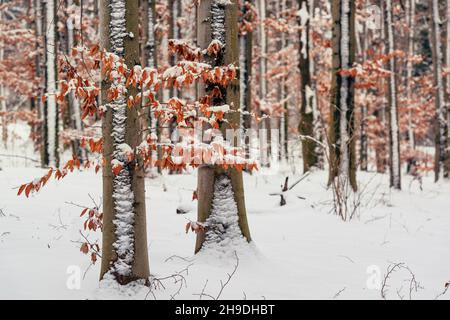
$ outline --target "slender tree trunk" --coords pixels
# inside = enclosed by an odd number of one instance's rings
[[[354,112],[354,77],[340,74],[340,71],[351,68],[355,59],[356,40],[355,33],[355,2],[347,0],[332,0],[333,34],[332,45],[333,55],[332,72],[331,101],[330,150],[330,167],[329,184],[339,175],[347,178],[353,190],[357,190],[356,174]]]
[[[212,65],[217,66],[233,64],[239,66],[239,51],[237,23],[238,7],[236,0],[232,0],[228,3],[218,0],[202,0],[198,6],[197,25],[197,45],[202,48],[208,47],[212,40],[219,40],[224,46],[216,59],[212,60]],[[204,222],[210,216],[214,194],[214,186],[217,178],[225,175],[229,178],[237,207],[239,224],[242,234],[248,241],[251,241],[249,228],[246,213],[242,172],[231,168],[225,170],[217,166],[203,165],[199,168],[198,175],[198,222]],[[222,95],[224,98],[215,99],[215,104],[220,105],[225,103],[229,105],[232,110],[239,110],[240,95],[239,80],[234,80],[225,88],[221,87]],[[232,127],[239,128],[239,122],[240,118],[239,113],[234,112],[227,114],[227,119]],[[198,252],[202,247],[205,237],[205,232],[200,232],[197,237],[195,252]],[[223,134],[227,128],[224,122],[220,126]],[[212,89],[207,86],[206,91]],[[200,92],[198,96],[203,96]]]
[[[450,0],[447,0],[446,3],[446,42],[445,47],[446,53],[445,60],[445,64],[447,68],[450,68]],[[449,113],[450,105],[450,75],[449,73],[446,77],[446,91],[447,113],[447,128],[449,128],[450,124],[450,111]],[[450,144],[450,130],[448,130],[447,143]],[[450,163],[448,166],[450,172]]]
[[[3,85],[4,84],[0,84],[0,111],[5,113],[2,118],[2,141],[3,143],[5,148],[7,148],[8,128],[8,124],[6,112],[7,112],[6,103],[6,91]],[[4,48],[3,41],[0,40],[0,61],[4,59]],[[0,11],[0,21],[2,21],[3,17],[3,11]],[[2,5],[4,0],[0,0],[0,5]]]
[[[45,21],[45,61],[46,65],[45,72],[45,91],[47,95],[47,98],[44,104],[44,117],[43,130],[45,131],[43,143],[44,151],[44,166],[59,166],[59,145],[58,141],[59,117],[59,110],[56,102],[57,80],[57,52],[56,29],[57,21],[55,0],[49,0],[44,3]]]
[[[443,78],[442,73],[442,57],[443,59],[441,40],[441,23],[439,11],[439,0],[433,0],[431,5],[432,11],[432,18],[433,56],[433,67],[434,75],[435,97],[436,113],[435,128],[435,181],[439,180],[442,173],[445,178],[449,177],[448,166],[448,152],[447,111],[445,103]]]
[[[70,114],[72,125],[77,131],[77,132],[81,134],[83,130],[83,125],[81,117],[81,110],[80,105],[78,101],[75,97],[73,92],[69,92],[69,106]],[[74,18],[70,16],[66,20],[67,34],[67,46],[68,54],[70,56],[71,48],[76,46],[75,40],[74,29]],[[74,150],[74,154],[77,154],[79,158],[83,161],[87,159],[86,149],[80,147],[80,142],[76,139],[73,145]],[[67,6],[69,7],[73,5],[73,0],[67,0]]]
[[[142,64],[148,67],[157,69],[157,52],[155,32],[156,18],[156,0],[143,0],[143,9],[144,13],[143,20],[144,39]],[[148,114],[148,122],[147,122],[150,127],[150,133],[154,134],[158,137],[160,137],[160,131],[158,128],[158,120],[151,108],[144,108]],[[152,156],[154,159],[158,157],[157,153],[153,154],[152,152]],[[142,103],[146,104],[148,102],[145,98]]]
[[[397,86],[396,61],[394,55],[389,61],[389,69],[390,73],[388,85],[388,108],[387,112],[388,118],[389,142],[390,180],[390,186],[396,189],[401,189],[400,152],[400,141],[398,121],[398,117],[397,94],[396,90]],[[386,49],[387,49],[386,54],[392,54],[395,50],[394,41],[393,18],[392,0],[385,0],[385,20],[386,28],[385,26],[387,44]]]
[[[361,106],[360,110],[361,114],[360,127],[360,168],[363,172],[368,170],[368,148],[367,133],[366,129],[367,125],[366,120],[367,122],[367,105],[366,101],[361,101]],[[362,64],[367,58],[367,46],[368,40],[367,27],[364,25],[362,45],[361,51],[362,50],[361,54]],[[364,90],[366,94],[368,90]]]
[[[42,68],[43,70],[44,52],[42,36],[43,37],[42,31],[44,19],[43,18],[43,8],[40,0],[34,0],[34,5],[35,23],[34,25],[35,29],[36,37],[35,47],[37,52],[35,61],[36,67],[35,71],[36,77],[40,80],[38,84],[38,89],[36,94],[35,105],[40,120],[44,120],[45,115],[44,104],[41,98],[44,93],[44,89],[42,81],[43,73]],[[45,165],[45,151],[44,144],[46,132],[44,126],[44,122],[37,127],[36,133],[37,137],[37,142],[39,146],[39,150],[41,162],[41,166],[44,167]]]
[[[415,149],[415,139],[414,132],[413,123],[412,119],[413,115],[412,109],[410,105],[411,103],[411,94],[412,74],[413,68],[411,59],[414,54],[414,42],[415,20],[415,14],[416,0],[410,0],[406,2],[408,6],[407,8],[408,24],[409,29],[408,36],[408,59],[407,64],[406,87],[406,96],[408,107],[408,139],[411,149]]]
[[[8,128],[8,124],[6,112],[7,112],[6,103],[6,93],[3,84],[0,84],[0,111],[5,113],[2,118],[2,141],[4,145],[5,148],[7,148]],[[0,41],[0,61],[3,60],[4,56],[4,47],[2,41]],[[0,22],[3,18],[3,11],[0,11]],[[4,0],[0,0],[0,5],[2,5]]]
[[[301,81],[301,103],[300,114],[299,133],[303,136],[302,141],[303,171],[305,172],[310,170],[310,168],[317,165],[316,144],[313,139],[314,137],[314,116],[313,112],[314,96],[314,92],[311,86],[310,63],[309,52],[309,39],[310,17],[309,0],[298,0],[298,3],[301,14],[299,24],[301,26],[300,33],[300,40],[299,65]]]
[[[260,51],[259,72],[259,84],[260,116],[268,115],[268,111],[266,107],[267,93],[267,38],[265,25],[264,25],[266,17],[266,0],[258,0],[259,10],[260,29],[259,40]],[[261,124],[262,130],[260,130],[260,134],[265,136],[261,139],[266,142],[263,147],[261,157],[266,160],[261,163],[265,166],[270,166],[271,152],[271,123],[270,118],[263,119]],[[267,161],[267,163],[263,162]]]
[[[446,0],[446,41],[445,48],[446,52],[445,61],[446,68],[450,68],[450,0]],[[445,79],[446,83],[446,89],[445,87],[446,97],[445,95],[447,110],[447,147],[450,147],[450,129],[449,131],[450,125],[450,74],[448,74]],[[450,161],[447,160],[445,167],[446,172],[450,172]],[[447,156],[450,160],[450,152],[449,150]]]
[[[125,284],[135,280],[142,279],[147,282],[149,275],[149,268],[147,242],[144,173],[142,160],[138,154],[131,162],[124,158],[120,149],[122,144],[127,144],[133,151],[139,145],[142,139],[138,114],[140,106],[136,105],[129,109],[126,103],[129,95],[136,95],[136,89],[129,87],[126,95],[107,104],[108,107],[103,119],[102,128],[104,143],[103,155],[106,161],[103,170],[103,199],[104,221],[101,273],[100,278],[111,277],[121,284]],[[100,7],[101,27],[101,42],[103,48],[123,58],[126,64],[130,68],[139,63],[138,22],[138,1],[112,0],[101,0]],[[102,95],[103,101],[106,105],[106,90],[111,86],[124,85],[124,83],[111,83],[105,77],[102,81]],[[123,169],[115,176],[112,171],[111,160],[120,161],[123,165]]]
[[[240,99],[241,109],[243,113],[240,120],[241,121],[242,135],[243,139],[245,139],[245,135],[250,128],[251,130],[251,124],[252,118],[250,114],[252,110],[252,103],[251,80],[252,75],[253,43],[253,31],[248,31],[244,34],[240,34],[239,38],[240,60],[240,84],[241,92]],[[251,4],[254,1],[244,1],[241,9],[244,20],[248,11],[247,2]],[[244,141],[246,154],[247,152],[248,154],[251,141]]]

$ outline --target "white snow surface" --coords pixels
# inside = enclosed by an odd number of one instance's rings
[[[244,174],[248,217],[253,243],[238,247],[239,266],[230,283],[223,291],[221,299],[243,299],[245,294],[248,299],[380,299],[380,292],[372,281],[374,276],[382,278],[391,262],[403,262],[412,270],[423,289],[413,293],[413,299],[433,298],[443,291],[445,282],[450,280],[450,216],[447,209],[450,205],[450,182],[434,184],[431,175],[424,178],[424,192],[420,191],[416,181],[409,188],[410,177],[404,177],[404,191],[389,191],[389,176],[370,173],[358,173],[361,188],[366,185],[359,217],[349,222],[344,222],[330,212],[331,191],[326,189],[326,171],[317,171],[296,186],[286,206],[279,208],[279,198],[267,195],[282,183],[287,173],[293,182],[300,176],[285,172],[270,176]],[[51,180],[43,190],[27,199],[16,196],[18,186],[47,172],[40,169],[3,167],[0,173],[0,257],[0,299],[154,299],[147,289],[137,284],[121,287],[112,281],[98,282],[100,262],[89,268],[89,257],[79,251],[83,219],[79,217],[81,209],[66,202],[91,205],[89,194],[98,201],[101,196],[101,175],[90,172],[74,172],[61,181]],[[187,219],[196,220],[196,201],[191,202],[195,209],[184,215],[175,214],[181,202],[190,201],[197,180],[195,172],[181,175],[167,175],[153,179],[146,179],[146,196],[150,269],[154,277],[165,277],[188,267],[189,274],[184,273],[187,282],[175,299],[196,299],[207,281],[205,292],[216,295],[220,288],[220,280],[225,281],[236,263],[236,258],[205,251],[194,256],[195,234],[183,231]],[[398,299],[396,292],[408,277],[402,270],[391,275],[387,299]],[[163,282],[166,288],[153,291],[157,299],[168,299],[178,288],[170,279]],[[87,235],[92,242],[101,238],[100,233],[92,233]],[[77,290],[76,275],[80,277],[80,286]],[[439,299],[450,299],[449,293]],[[306,200],[298,199],[295,195],[303,196]]]

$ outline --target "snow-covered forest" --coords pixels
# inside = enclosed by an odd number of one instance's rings
[[[0,0],[0,299],[191,299],[195,300],[324,299],[450,299],[450,111],[450,0]]]

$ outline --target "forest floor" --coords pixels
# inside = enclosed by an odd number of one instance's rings
[[[193,233],[186,234],[184,228],[188,218],[195,220],[196,202],[191,200],[196,183],[195,174],[173,175],[147,180],[148,239],[151,273],[159,279],[180,272],[186,281],[175,283],[171,278],[161,281],[165,288],[153,289],[156,299],[166,299],[177,293],[175,299],[198,299],[206,282],[205,293],[215,296],[220,292],[220,280],[225,281],[238,262],[237,270],[219,298],[248,299],[316,299],[381,298],[380,287],[389,264],[403,262],[413,273],[421,288],[412,291],[412,298],[433,298],[443,291],[445,283],[450,279],[450,196],[450,184],[434,184],[431,179],[425,179],[423,192],[415,185],[400,192],[388,191],[386,175],[358,174],[362,180],[371,181],[364,194],[358,216],[346,223],[331,212],[331,195],[324,184],[326,177],[325,172],[316,172],[296,186],[285,207],[278,206],[279,198],[268,196],[270,192],[277,191],[284,175],[269,176],[245,175],[246,198],[253,243],[247,247],[236,248],[238,260],[233,253],[209,252],[193,255],[195,237]],[[120,290],[106,286],[99,289],[99,262],[89,268],[89,257],[79,251],[83,219],[79,217],[81,209],[67,202],[91,206],[89,195],[100,202],[101,190],[101,175],[88,172],[71,173],[61,182],[52,181],[41,191],[28,199],[16,197],[17,186],[43,174],[43,170],[26,168],[4,168],[0,173],[0,284],[0,299],[23,298],[90,299],[119,298],[154,299],[153,295],[143,288]],[[387,298],[396,300],[401,296],[409,300],[411,275],[407,269],[399,269],[388,279]],[[76,272],[85,275],[79,289],[67,284]],[[192,211],[185,215],[175,214],[179,205]],[[88,238],[93,242],[100,237],[100,233],[91,233]],[[303,196],[306,200],[297,199],[297,195]],[[450,298],[450,293],[441,297]]]
[[[91,267],[89,257],[79,251],[83,221],[80,215],[82,209],[72,204],[92,206],[92,199],[99,202],[101,197],[101,174],[90,172],[74,172],[59,182],[52,179],[45,188],[28,199],[16,196],[18,186],[44,174],[44,170],[3,162],[0,179],[0,299],[103,299],[107,298],[130,299],[195,299],[216,297],[231,273],[236,270],[220,295],[220,299],[381,299],[381,289],[388,267],[396,263],[404,263],[391,273],[383,290],[387,299],[450,298],[450,292],[440,296],[450,275],[450,183],[433,183],[432,177],[425,177],[423,191],[406,175],[403,180],[404,191],[393,191],[388,188],[388,176],[371,173],[358,173],[362,190],[359,209],[353,220],[344,222],[332,212],[332,192],[326,188],[326,172],[315,172],[296,186],[288,197],[286,206],[279,207],[279,197],[268,196],[272,192],[278,192],[287,174],[293,183],[300,175],[289,173],[244,175],[248,216],[253,242],[226,252],[218,251],[193,254],[195,235],[184,231],[189,218],[195,220],[196,201],[192,201],[192,193],[196,186],[196,174],[166,175],[146,180],[146,195],[150,267],[153,277],[161,279],[157,288],[150,289],[140,286],[117,287],[106,283],[99,286],[99,261]],[[98,232],[87,235],[92,242],[102,237]],[[191,211],[183,215],[175,213],[179,206]],[[77,276],[82,278],[78,287]]]

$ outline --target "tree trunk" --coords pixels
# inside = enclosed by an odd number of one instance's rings
[[[446,52],[445,63],[447,68],[450,68],[450,0],[447,0],[446,3],[446,43],[445,48]],[[448,132],[447,139],[448,139],[447,144],[450,145],[450,130],[448,129],[450,126],[450,111],[449,113],[450,105],[450,75],[449,73],[446,77],[446,90],[447,114],[447,134]],[[450,172],[450,161],[448,161],[446,167],[447,167],[447,171]],[[449,157],[450,159],[450,154]]]
[[[125,160],[120,151],[120,145],[126,143],[133,151],[139,145],[142,140],[138,115],[140,106],[136,105],[129,109],[126,103],[129,95],[136,95],[136,89],[129,87],[126,95],[107,104],[106,97],[106,91],[110,86],[123,85],[125,83],[111,83],[105,77],[102,81],[102,95],[103,101],[108,107],[103,119],[102,128],[104,143],[103,155],[105,159],[105,165],[103,169],[103,200],[104,220],[101,277],[113,278],[121,284],[125,284],[135,280],[142,279],[148,283],[149,268],[147,242],[144,173],[141,157],[137,155],[131,162]],[[112,0],[102,0],[100,6],[101,26],[101,42],[103,48],[123,58],[126,64],[130,68],[139,63],[138,22],[138,1]],[[123,165],[123,169],[115,176],[112,171],[111,160],[120,161]]]
[[[363,172],[368,170],[368,145],[366,128],[367,126],[366,119],[367,121],[367,104],[365,101],[361,101],[361,106],[360,110],[361,114],[360,125],[360,168]],[[367,46],[368,40],[367,27],[364,25],[362,44],[362,50],[361,54],[362,64],[367,58]],[[367,93],[368,89],[364,89],[365,93]]]
[[[83,130],[83,125],[81,117],[81,110],[79,102],[75,97],[74,93],[70,92],[68,96],[69,111],[71,123],[72,127],[76,129],[79,134],[81,134]],[[76,46],[75,40],[74,29],[74,21],[73,17],[68,16],[66,21],[67,33],[67,53],[70,57],[72,47]],[[86,149],[80,147],[80,143],[78,139],[75,139],[73,143],[74,154],[75,154],[83,161],[87,159]],[[67,0],[67,6],[69,7],[73,5],[73,0]]]
[[[413,115],[412,110],[410,104],[412,103],[411,98],[411,92],[412,75],[413,67],[411,59],[414,54],[414,42],[415,20],[415,6],[416,8],[415,0],[407,0],[408,7],[407,11],[409,32],[408,35],[408,59],[407,64],[406,87],[406,96],[408,107],[408,139],[411,149],[415,149],[415,140],[413,124],[412,119]]]
[[[224,46],[218,56],[212,63],[213,66],[217,66],[233,64],[239,66],[239,51],[237,23],[238,7],[236,0],[232,0],[226,4],[219,0],[202,0],[198,6],[197,25],[197,45],[201,48],[206,48],[210,44],[212,40],[220,40]],[[198,175],[198,222],[205,222],[211,213],[211,206],[214,195],[214,183],[218,176],[225,175],[230,179],[235,201],[237,206],[239,222],[239,226],[244,237],[249,241],[251,240],[246,213],[242,172],[231,168],[225,170],[217,166],[203,165],[199,168]],[[240,95],[239,80],[235,79],[226,88],[222,87],[220,89],[224,98],[219,98],[214,100],[215,104],[220,105],[225,103],[229,105],[232,110],[239,110]],[[230,125],[235,128],[239,128],[240,114],[235,112],[226,115]],[[198,252],[202,247],[205,237],[205,232],[200,232],[197,237],[195,252]],[[223,134],[227,128],[224,123],[220,123]],[[199,90],[203,90],[203,86],[199,86]],[[206,91],[212,89],[207,86]],[[201,91],[198,96],[202,96]]]
[[[337,177],[341,175],[348,180],[353,190],[357,190],[356,174],[354,112],[354,77],[343,75],[339,71],[351,68],[355,60],[356,39],[355,34],[355,2],[347,0],[332,0],[332,7],[333,26],[332,47],[333,52],[332,65],[332,78],[330,108],[331,119],[329,139],[330,141],[330,160],[329,185]]]
[[[396,94],[397,83],[396,64],[396,60],[393,55],[389,60],[389,68],[390,74],[388,84],[388,106],[387,108],[389,137],[390,187],[401,190],[400,151],[400,141],[398,121],[397,92]],[[392,0],[385,0],[385,28],[387,41],[386,54],[393,54],[395,50],[394,42],[393,15]]]
[[[143,10],[144,14],[143,19],[143,29],[144,41],[142,53],[142,65],[146,65],[148,67],[157,69],[157,50],[155,33],[156,17],[156,0],[143,0]],[[154,134],[158,137],[160,137],[160,131],[158,128],[158,120],[151,108],[146,107],[144,111],[148,113],[147,119],[148,119],[147,123],[150,128],[150,133]],[[157,152],[153,153],[152,151],[152,157],[155,161],[158,156]],[[145,97],[142,102],[145,104],[148,102]]]
[[[240,52],[240,86],[241,90],[240,103],[243,114],[240,120],[241,121],[242,135],[243,139],[245,139],[245,135],[250,128],[251,130],[251,124],[252,118],[250,114],[252,110],[252,97],[251,86],[253,50],[253,31],[248,31],[244,34],[240,34],[239,38]],[[248,9],[244,0],[241,11],[244,19]],[[246,154],[249,152],[249,145],[251,141],[244,141]]]
[[[45,61],[46,65],[45,72],[45,92],[47,96],[44,105],[43,120],[43,130],[45,131],[43,135],[44,161],[44,166],[59,166],[58,144],[59,114],[58,107],[56,102],[57,80],[57,52],[56,29],[57,21],[55,0],[49,0],[44,3],[45,21],[45,48]]]
[[[302,28],[300,30],[300,40],[299,63],[301,86],[301,103],[300,114],[299,133],[303,136],[302,140],[303,171],[305,172],[310,170],[310,168],[317,165],[316,144],[313,139],[314,137],[314,116],[313,112],[314,94],[311,84],[309,48],[310,11],[308,0],[298,0],[298,3],[301,14],[299,24]]]
[[[436,108],[435,127],[435,181],[439,180],[442,173],[445,178],[449,177],[448,167],[447,162],[449,161],[447,143],[448,143],[447,130],[447,109],[445,104],[443,78],[442,73],[442,57],[443,59],[441,41],[441,24],[439,12],[439,0],[433,0],[431,5],[432,11],[432,15],[433,57],[434,85],[435,89],[435,104]]]

